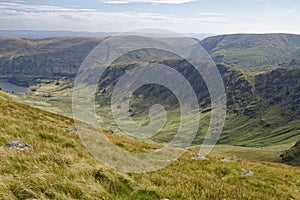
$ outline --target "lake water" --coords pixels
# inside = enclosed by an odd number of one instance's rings
[[[0,79],[0,88],[2,88],[2,92],[3,91],[11,93],[13,92],[14,93],[26,93],[28,88],[29,87],[16,85],[10,82],[6,79]]]

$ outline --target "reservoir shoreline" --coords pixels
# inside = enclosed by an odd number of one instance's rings
[[[5,78],[0,78],[0,86],[1,90],[9,93],[26,93],[28,88],[29,88],[29,87],[22,85],[17,85],[9,81],[9,79]]]

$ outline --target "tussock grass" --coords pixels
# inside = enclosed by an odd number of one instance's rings
[[[64,131],[60,128],[73,125],[73,120],[69,118],[44,111],[21,104],[4,93],[0,92],[0,144],[2,145],[11,140],[20,139],[33,146],[34,152],[24,153],[0,149],[0,199],[27,199],[31,198],[44,199],[159,199],[163,198],[176,199],[287,199],[299,199],[300,193],[300,169],[286,165],[230,158],[234,162],[226,163],[221,162],[222,155],[208,155],[209,161],[191,160],[190,152],[186,152],[181,158],[162,170],[144,174],[121,173],[107,167],[99,162],[85,149],[77,135],[68,131]],[[108,138],[117,145],[127,150],[137,152],[145,152],[149,149],[155,149],[159,146],[115,135],[107,134]],[[241,173],[245,170],[250,170],[254,172],[254,176],[242,178]],[[196,148],[189,151],[196,151]]]

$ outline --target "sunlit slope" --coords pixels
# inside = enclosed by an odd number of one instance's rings
[[[29,107],[17,102],[7,95],[0,92],[0,130],[1,134],[0,141],[2,145],[12,140],[22,140],[33,146],[34,151],[26,153],[2,149],[0,159],[1,163],[0,180],[0,199],[26,199],[30,198],[45,199],[160,199],[164,198],[175,199],[222,199],[226,198],[235,199],[299,199],[300,175],[300,169],[284,165],[242,160],[237,158],[228,158],[233,162],[221,162],[223,156],[212,155],[208,156],[209,160],[193,160],[189,151],[181,158],[162,170],[145,174],[120,173],[106,167],[95,159],[92,155],[87,152],[77,135],[61,128],[72,126],[72,120],[68,118]],[[107,135],[114,143],[130,151],[142,152],[159,146],[147,144],[113,135]],[[251,176],[241,176],[244,171],[253,171]],[[198,152],[194,148],[192,152]]]

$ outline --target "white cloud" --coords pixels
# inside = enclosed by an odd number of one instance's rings
[[[25,11],[33,12],[34,11],[50,11],[54,12],[59,11],[71,11],[69,12],[78,11],[97,11],[94,9],[85,9],[69,8],[56,6],[38,5],[30,5],[14,2],[0,2],[0,9],[11,9]]]
[[[145,3],[162,4],[182,4],[192,2],[198,1],[196,0],[98,0],[99,3],[114,4],[121,4],[138,3]]]
[[[200,13],[199,17],[180,17],[164,14],[148,13],[126,12],[103,12],[93,9],[87,9],[38,5],[29,5],[17,3],[0,2],[0,17],[1,29],[28,29],[29,26],[32,29],[55,29],[60,30],[62,29],[88,31],[114,31],[138,29],[147,27],[156,28],[160,28],[162,27],[178,31],[178,27],[187,31],[192,27],[200,27],[206,24],[227,23],[223,15],[218,13]]]
[[[24,3],[26,1],[24,0],[8,0],[8,2],[19,3]]]

